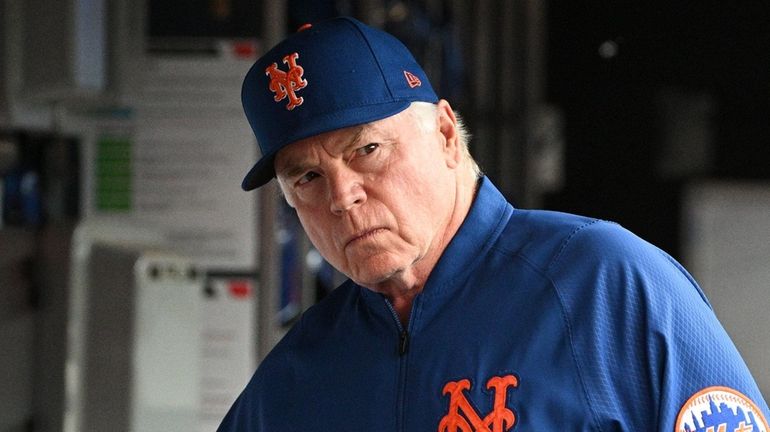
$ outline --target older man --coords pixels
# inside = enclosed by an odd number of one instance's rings
[[[242,103],[264,155],[244,179],[243,189],[251,190],[276,177],[289,205],[295,209],[312,243],[331,264],[351,278],[310,309],[265,359],[220,426],[220,431],[544,431],[559,430],[767,431],[768,408],[747,369],[694,280],[672,258],[617,225],[568,214],[514,209],[481,173],[468,152],[466,133],[448,102],[437,98],[420,66],[394,37],[344,17],[307,27],[275,47],[256,63],[245,78]]]

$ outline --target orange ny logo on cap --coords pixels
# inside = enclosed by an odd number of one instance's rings
[[[304,72],[303,68],[296,63],[299,54],[295,52],[284,57],[282,62],[288,65],[289,69],[285,72],[279,69],[276,62],[269,66],[265,71],[270,78],[269,89],[275,93],[274,100],[278,102],[288,97],[289,101],[286,107],[290,111],[304,102],[303,98],[297,96],[295,92],[307,86],[308,82],[302,76]]]

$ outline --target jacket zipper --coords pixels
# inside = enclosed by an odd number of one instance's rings
[[[409,341],[409,336],[408,329],[403,327],[399,317],[392,305],[386,298],[385,302],[396,324],[397,329],[399,333],[398,351],[399,355],[403,357],[407,353],[408,349]],[[412,318],[410,313],[410,323]]]
[[[409,348],[409,335],[408,328],[404,328],[395,310],[389,300],[385,299],[386,304],[395,322],[399,334],[397,350],[399,355],[399,372],[398,383],[397,406],[397,431],[403,431],[405,427],[404,422],[404,401],[406,392],[407,360],[407,355]],[[411,325],[413,318],[414,304],[410,315],[408,325]]]
[[[400,335],[399,348],[399,352],[400,356],[404,356],[406,353],[408,349],[409,340],[409,336],[408,332],[405,328],[401,333]]]

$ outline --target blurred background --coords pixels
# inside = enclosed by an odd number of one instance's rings
[[[213,431],[258,362],[304,310],[343,280],[309,245],[292,211],[283,204],[273,184],[255,193],[240,192],[240,179],[259,155],[240,106],[240,81],[258,55],[303,24],[344,13],[397,35],[423,64],[437,92],[461,113],[473,134],[471,151],[483,169],[517,207],[567,211],[616,221],[681,260],[699,281],[768,398],[770,394],[770,327],[764,318],[770,309],[770,117],[770,5],[761,1],[719,2],[571,2],[563,0],[0,0],[0,346],[0,431]]]

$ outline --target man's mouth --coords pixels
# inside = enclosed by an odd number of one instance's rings
[[[385,230],[385,228],[372,228],[374,229],[369,229],[356,234],[350,237],[346,242],[345,247],[349,246],[357,242],[368,239]]]

